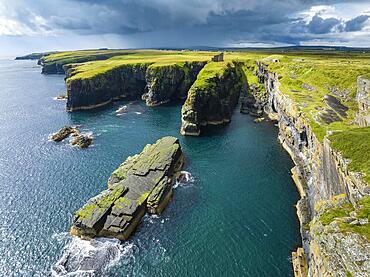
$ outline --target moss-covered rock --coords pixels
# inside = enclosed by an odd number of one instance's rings
[[[184,160],[180,145],[178,139],[173,137],[165,137],[160,139],[154,144],[146,146],[140,154],[130,157],[116,170],[112,174],[108,182],[108,189],[102,192],[97,196],[91,199],[79,210],[75,213],[71,230],[71,234],[89,239],[98,236],[114,237],[125,241],[135,229],[145,212],[156,213],[161,213],[168,203],[172,195],[172,187],[175,178],[176,172],[180,171]]]
[[[211,62],[204,67],[200,72],[196,80],[189,90],[187,99],[182,108],[182,121],[181,134],[186,135],[199,135],[201,126],[209,124],[215,125],[230,121],[232,115],[233,109],[237,104],[240,93],[245,86],[246,81],[241,71],[241,64],[232,62]]]

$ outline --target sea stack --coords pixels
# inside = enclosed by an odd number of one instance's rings
[[[141,153],[127,158],[112,174],[108,181],[108,188],[96,196],[87,201],[85,205],[75,213],[70,233],[85,239],[90,239],[96,237],[111,237],[123,240],[127,240],[140,222],[146,212],[156,214],[160,214],[168,204],[172,196],[172,187],[177,175],[180,171],[184,162],[184,158],[178,138],[173,137],[163,137],[153,144],[146,145]]]

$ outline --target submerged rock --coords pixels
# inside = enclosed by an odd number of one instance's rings
[[[67,100],[67,96],[62,94],[57,96],[54,98],[57,100]]]
[[[57,132],[53,134],[50,138],[50,139],[54,141],[59,142],[65,139],[71,135],[78,135],[79,133],[79,132],[75,127],[69,126],[64,126]]]
[[[176,175],[181,169],[184,159],[178,139],[174,137],[165,137],[160,139],[154,144],[146,146],[140,154],[128,158],[112,174],[108,181],[108,188],[95,197],[91,198],[82,208],[75,213],[71,229],[71,234],[85,239],[89,239],[95,237],[113,237],[122,240],[128,239],[131,234],[139,223],[146,212],[153,213],[161,213],[171,199],[172,193],[172,188]]]
[[[258,123],[262,122],[266,119],[264,117],[260,117],[253,120],[255,121],[253,122]]]

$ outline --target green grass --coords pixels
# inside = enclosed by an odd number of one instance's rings
[[[121,67],[128,66],[140,65],[140,64],[154,67],[178,65],[183,68],[186,62],[209,61],[214,54],[211,52],[176,52],[176,53],[165,51],[159,51],[157,52],[138,52],[122,56],[118,56],[102,61],[93,61],[79,64],[74,67],[72,76],[66,80],[69,81],[79,79],[86,79],[93,78],[101,74],[104,74]]]
[[[339,220],[340,218],[349,217],[351,212],[354,211],[357,213],[356,219],[366,219],[366,218],[370,221],[370,196],[366,196],[361,199],[357,202],[358,207],[356,210],[351,203],[345,203],[339,207],[332,208],[330,209],[320,216],[320,221],[325,225],[329,224],[335,220],[337,220],[339,226],[341,231],[351,233],[357,233],[367,238],[370,242],[370,223],[362,225],[352,225]]]
[[[370,127],[366,127],[364,128],[360,128],[350,129],[345,131],[332,134],[329,138],[332,144],[333,148],[339,151],[345,158],[350,159],[349,170],[356,172],[361,172],[365,174],[364,178],[367,183],[370,184]]]

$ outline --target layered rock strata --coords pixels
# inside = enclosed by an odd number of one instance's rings
[[[140,222],[146,212],[158,214],[162,212],[169,202],[172,196],[172,188],[177,173],[179,173],[184,161],[184,157],[178,139],[174,137],[165,137],[160,139],[154,144],[146,146],[140,154],[130,157],[116,170],[112,174],[108,182],[108,188],[95,197],[91,198],[82,208],[75,213],[71,229],[71,234],[76,235],[84,239],[88,239],[101,236],[117,238],[121,240],[127,240]]]
[[[182,124],[180,132],[184,135],[191,135],[196,136],[200,135],[201,130],[201,126],[222,124],[231,120],[232,113],[238,101],[241,92],[245,83],[239,64],[230,62],[224,64],[220,62],[216,64],[221,68],[214,68],[214,64],[210,63],[201,70],[197,79],[188,92],[188,96],[182,108]]]
[[[355,251],[347,251],[345,246],[349,244],[345,241],[351,240],[352,250],[362,246],[358,243],[363,243],[364,238],[357,234],[349,235],[338,227],[332,232],[325,232],[325,235],[320,235],[322,230],[318,223],[318,213],[315,207],[319,203],[327,201],[340,194],[344,194],[346,200],[357,208],[359,200],[370,194],[369,185],[365,182],[363,175],[350,171],[348,167],[349,161],[342,157],[340,153],[331,146],[330,136],[325,137],[321,142],[316,136],[309,121],[300,110],[296,103],[279,90],[279,75],[269,71],[268,66],[263,63],[257,62],[258,69],[256,73],[260,82],[266,87],[265,95],[261,100],[261,94],[255,94],[256,101],[255,105],[249,105],[254,108],[263,108],[264,112],[272,119],[277,120],[279,129],[279,140],[283,146],[292,158],[296,166],[292,170],[292,176],[302,197],[297,204],[297,212],[301,225],[301,232],[303,244],[303,249],[293,253],[294,273],[298,276],[305,276],[306,272],[304,263],[307,261],[309,276],[344,276],[343,272],[349,276],[369,276],[370,272],[370,266],[354,267],[358,258]],[[329,245],[333,242],[337,247]],[[343,112],[345,110],[340,106]]]

